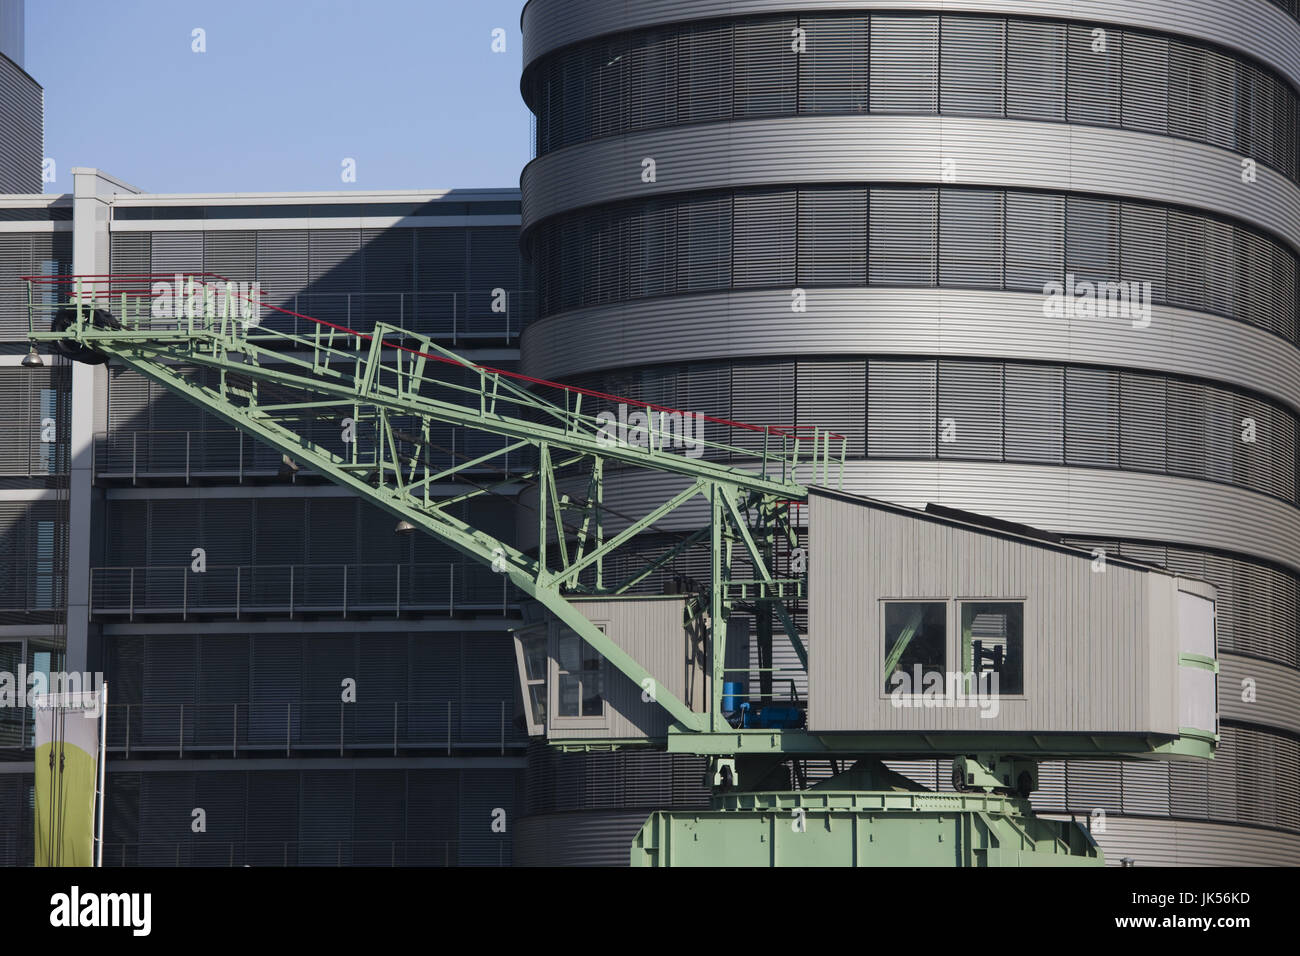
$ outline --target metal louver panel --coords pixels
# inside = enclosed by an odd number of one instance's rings
[[[1167,294],[1166,272],[1168,255],[1166,247],[1167,215],[1165,208],[1146,204],[1123,203],[1121,207],[1120,226],[1121,247],[1120,258],[1122,280],[1131,283],[1150,283],[1150,302],[1165,301]]]
[[[872,113],[935,114],[938,109],[939,17],[915,17],[872,15],[870,25],[870,100]]]
[[[297,311],[340,324],[364,324],[365,297],[351,294],[360,292],[362,272],[359,229],[325,230],[311,230],[308,234],[308,282]]]
[[[796,20],[792,17],[750,19],[737,23],[734,29],[735,54],[734,75],[734,117],[744,117],[791,114],[795,111],[798,61],[798,55],[792,48]]]
[[[1120,776],[1120,763],[1116,761],[1089,761],[1066,761],[1066,788],[1068,810],[1091,815],[1096,810],[1118,813],[1122,810],[1122,788]]]
[[[26,275],[54,275],[71,273],[71,232],[60,232],[51,234],[0,233],[0,338],[25,340],[28,332],[27,290],[18,277]]]
[[[1065,371],[1066,432],[1065,437],[1066,464],[1090,467],[1118,467],[1119,385],[1117,372],[1088,368],[1068,367]]]
[[[1127,814],[1169,815],[1169,769],[1167,764],[1152,761],[1148,763],[1134,761],[1121,764],[1122,798],[1123,811]]]
[[[1168,473],[1188,477],[1200,477],[1204,475],[1206,450],[1205,437],[1205,389],[1202,385],[1178,381],[1170,381],[1167,389],[1168,415]]]
[[[765,361],[735,365],[732,370],[732,412],[736,421],[757,426],[791,426],[796,424],[795,397],[795,363],[791,361]],[[766,436],[762,433],[737,429],[732,438],[732,445],[760,452],[764,449],[765,436],[768,442],[780,442],[778,436]]]
[[[1167,427],[1166,380],[1158,376],[1124,372],[1120,374],[1120,416],[1119,461],[1121,467],[1128,469],[1163,472],[1166,464],[1166,433]]]
[[[284,308],[294,309],[296,298],[308,285],[308,245],[307,232],[303,230],[271,230],[259,232],[257,242],[257,275],[263,296],[268,303]],[[269,319],[277,325],[283,325],[283,316],[268,310],[263,315],[264,323]]]
[[[825,113],[866,113],[869,108],[869,21],[867,16],[817,16],[800,18],[800,26],[806,33],[806,52],[799,57],[799,112],[808,114]]]
[[[1216,50],[1206,50],[1203,55],[1206,95],[1204,140],[1227,149],[1239,148],[1238,119],[1240,115],[1238,103],[1239,65],[1235,60]]]
[[[196,231],[183,232],[157,232],[152,235],[150,272],[163,275],[200,273],[204,271],[203,233]]]
[[[936,281],[937,216],[937,191],[933,189],[911,189],[873,188],[870,194],[869,232],[870,238],[869,268],[871,285],[934,286]]]
[[[629,298],[635,298],[672,293],[676,288],[677,241],[678,234],[676,203],[657,199],[636,212],[628,221],[628,237],[635,245],[628,258],[629,276]]]
[[[1064,24],[1014,19],[1007,23],[1007,117],[1064,122],[1066,115],[1065,91],[1066,87],[1066,41]]]
[[[1169,52],[1170,42],[1167,38],[1132,32],[1124,34],[1122,49],[1122,124],[1125,128],[1163,134],[1167,132],[1169,121]]]
[[[117,232],[110,234],[110,271],[116,274],[144,274],[152,271],[151,232]]]
[[[682,204],[678,211],[678,267],[677,274],[678,292],[729,288],[732,281],[732,195],[693,197]]]
[[[731,372],[729,365],[721,363],[694,364],[686,371],[682,410],[704,415],[714,419],[734,420],[732,411]],[[705,421],[704,428],[706,440],[715,443],[729,444],[732,438],[731,429],[711,421]],[[709,457],[714,454],[706,448],[704,456]]]
[[[283,866],[296,861],[296,844],[300,838],[299,824],[300,812],[301,774],[293,771],[256,771],[247,773],[248,807],[257,809],[247,814],[247,837],[249,842],[245,862],[249,866]],[[293,843],[294,858],[290,858],[291,847]]]
[[[1119,203],[1112,201],[1087,198],[1070,195],[1066,203],[1066,272],[1075,276],[1076,282],[1108,283],[1118,282],[1120,273],[1120,226]]]
[[[799,424],[811,424],[830,429],[846,438],[845,458],[856,458],[865,455],[865,422],[862,411],[866,398],[866,361],[853,361],[814,360],[797,362],[797,408]]]
[[[349,771],[308,771],[301,774],[301,805],[298,834],[298,864],[303,865],[337,865],[351,862],[351,843],[353,828],[353,798],[354,774]]]
[[[791,190],[736,194],[734,207],[733,288],[791,286],[795,283],[796,192]]]
[[[433,334],[445,334],[451,332],[468,281],[469,230],[457,228],[422,228],[415,231],[415,323],[417,331]],[[539,279],[545,283],[546,272],[540,272]],[[543,264],[542,269],[551,268]]]
[[[938,365],[938,457],[945,458],[988,460],[1001,460],[1003,456],[1003,371],[1001,363],[940,361]]]
[[[945,114],[988,116],[1004,116],[1005,65],[1006,61],[1005,36],[1006,23],[1005,19],[943,16],[941,20],[940,81],[939,110]]]
[[[627,113],[629,93],[629,41],[625,34],[597,40],[590,51],[588,83],[585,97],[590,135],[598,137],[618,132],[623,129]]]
[[[1064,459],[1064,373],[1062,368],[1046,366],[1007,364],[1005,368],[1005,454],[1008,461],[1034,462],[1060,464]]]
[[[222,231],[203,232],[203,270],[236,282],[251,282],[257,278],[257,233],[250,231]]]
[[[1205,309],[1227,315],[1237,314],[1236,290],[1234,227],[1228,223],[1218,219],[1206,219],[1205,224],[1205,257],[1202,264],[1205,293]]]
[[[1005,283],[1007,289],[1043,293],[1047,282],[1062,282],[1064,274],[1065,236],[1065,197],[1008,190],[1006,198],[1005,257]]]
[[[638,33],[633,39],[628,53],[630,65],[628,129],[633,130],[658,128],[674,122],[677,115],[677,33],[673,28]]]
[[[940,286],[999,289],[1003,284],[1003,259],[1004,193],[993,190],[941,189],[939,195],[938,281]]]
[[[873,361],[868,365],[868,410],[867,443],[869,456],[931,459],[935,457],[936,421],[936,386],[937,370],[935,361]]]
[[[515,771],[505,770],[481,770],[473,773],[462,773],[460,790],[458,858],[459,865],[509,865],[511,861],[511,845],[508,828],[505,832],[493,827],[494,814],[499,810],[504,811],[506,820],[514,820],[516,811],[516,791],[520,776]]]
[[[1168,301],[1172,304],[1194,309],[1205,309],[1205,294],[1204,263],[1206,251],[1205,230],[1207,222],[1204,218],[1175,209],[1170,209],[1168,213]]]
[[[469,266],[467,304],[468,332],[488,337],[506,335],[509,328],[517,328],[521,317],[512,314],[517,309],[523,309],[523,301],[517,293],[521,287],[519,271],[518,230],[512,227],[482,227],[469,230]],[[506,293],[507,314],[493,311],[495,292],[498,288]]]
[[[363,265],[362,287],[365,292],[372,309],[380,305],[396,322],[400,315],[397,294],[414,292],[414,230],[402,228],[363,229],[361,239],[361,254]]]
[[[1205,49],[1178,42],[1170,44],[1169,59],[1169,101],[1168,134],[1201,141],[1207,140],[1207,53]]]
[[[845,188],[821,189],[812,188],[799,190],[798,227],[798,281],[801,286],[832,285],[865,285],[867,281],[868,239],[868,191],[864,188]]]
[[[733,26],[728,23],[692,25],[684,29],[678,40],[678,74],[680,86],[678,92],[678,121],[685,123],[724,119],[733,113]]]
[[[1121,94],[1122,32],[1106,26],[1071,23],[1068,27],[1068,122],[1119,127],[1121,118]]]

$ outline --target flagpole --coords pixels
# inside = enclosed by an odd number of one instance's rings
[[[106,735],[107,713],[107,682],[102,682],[100,691],[101,701],[99,767],[98,842],[95,866],[102,868],[103,864],[104,829],[104,806],[106,799]]]

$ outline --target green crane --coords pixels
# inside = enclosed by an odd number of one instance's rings
[[[305,466],[497,572],[638,687],[655,687],[653,700],[669,717],[666,749],[709,756],[716,797],[711,812],[654,812],[630,849],[637,865],[922,863],[952,865],[1100,863],[1101,853],[1082,826],[1033,817],[1022,791],[1024,764],[999,757],[989,742],[957,765],[972,793],[925,792],[865,755],[887,755],[899,742],[860,734],[837,744],[793,726],[743,731],[724,709],[727,623],[738,608],[753,616],[766,698],[772,694],[772,641],[779,627],[805,671],[808,657],[792,611],[806,593],[806,573],[779,569],[778,554],[799,544],[791,508],[809,502],[810,487],[841,484],[847,440],[815,426],[745,426],[714,419],[715,427],[745,430],[744,445],[705,441],[697,458],[673,448],[679,411],[486,367],[463,359],[424,336],[381,321],[365,333],[265,304],[254,287],[202,274],[27,278],[32,357],[42,344],[75,361],[118,363],[150,379],[281,452],[293,468]],[[706,699],[688,702],[580,610],[582,598],[629,599],[646,580],[692,548],[707,551],[709,575],[684,602],[706,650]],[[532,486],[536,547],[521,548],[457,517],[457,505],[522,484]],[[792,754],[858,760],[833,780],[800,792],[749,790]],[[645,468],[662,475],[660,498],[642,514],[621,515],[605,501],[606,483],[615,469]],[[497,436],[492,450],[449,463],[439,457],[438,430],[451,425]],[[625,401],[643,414],[639,441],[619,441],[594,406],[601,401]],[[675,511],[704,507],[701,525],[667,540],[655,528]],[[339,452],[320,439],[322,422],[353,434]],[[586,740],[561,745],[605,749],[640,742]],[[483,483],[480,471],[496,462],[503,479]],[[965,745],[912,740],[921,749]],[[181,365],[208,372],[184,375]]]

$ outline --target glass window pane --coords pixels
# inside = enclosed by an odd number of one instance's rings
[[[946,604],[942,602],[890,602],[885,605],[884,688],[886,693],[921,693],[926,675],[936,673],[943,679],[946,672]]]
[[[576,675],[561,674],[558,679],[558,689],[557,711],[558,717],[580,717],[581,678]]]
[[[1019,602],[964,602],[962,606],[962,641],[964,670],[977,676],[981,692],[987,685],[989,692],[1001,695],[1018,695],[1024,692],[1023,675],[1024,671],[1023,604]]]

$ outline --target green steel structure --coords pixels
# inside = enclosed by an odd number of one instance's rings
[[[636,684],[651,687],[672,722],[667,738],[652,745],[709,757],[716,802],[708,812],[661,811],[652,814],[630,849],[633,865],[1100,864],[1101,851],[1079,824],[1034,818],[1026,798],[1036,784],[1036,756],[1209,755],[1209,750],[1136,739],[1062,740],[871,735],[822,736],[800,729],[736,729],[723,709],[727,621],[737,607],[754,614],[760,658],[782,630],[806,669],[807,659],[789,604],[805,593],[805,574],[777,573],[778,541],[796,542],[790,508],[808,500],[810,485],[837,485],[842,475],[845,439],[817,427],[769,426],[745,449],[706,441],[706,448],[748,467],[691,457],[668,448],[673,410],[533,379],[467,362],[425,337],[383,323],[364,333],[305,316],[307,335],[274,329],[276,308],[257,301],[257,291],[212,275],[32,277],[27,280],[33,365],[42,345],[76,361],[122,363],[283,453],[289,468],[307,467],[498,572]],[[703,709],[690,707],[579,611],[571,597],[620,598],[687,548],[707,548],[711,576],[685,604],[707,639],[709,691]],[[456,517],[456,505],[522,483],[535,487],[537,548],[523,550]],[[604,482],[610,466],[650,468],[679,478],[678,489],[642,516],[614,515],[604,504]],[[966,754],[953,763],[959,794],[928,792],[885,768],[878,758],[900,753]],[[647,411],[647,439],[642,445],[612,441],[590,406],[595,399],[627,401]],[[810,755],[844,761],[836,776],[805,791],[763,787],[783,761]],[[495,450],[448,465],[434,465],[438,427],[458,426],[498,436]],[[667,545],[647,535],[663,518],[700,498],[708,511],[706,526]],[[484,485],[474,471],[508,456],[527,459],[527,470]],[[316,439],[323,425],[353,432],[340,454]],[[594,749],[647,744],[644,740],[569,740],[556,745]],[[610,556],[635,542],[639,558],[610,577]],[[182,366],[208,372],[184,375]]]

